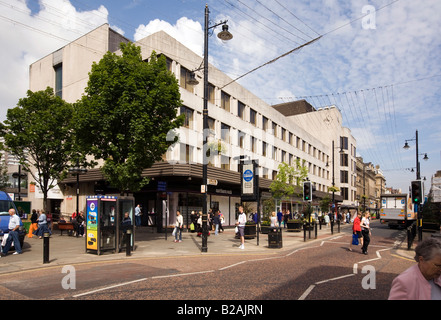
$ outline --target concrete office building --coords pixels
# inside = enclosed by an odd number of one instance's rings
[[[318,197],[326,196],[328,187],[332,186],[333,168],[335,184],[343,193],[336,193],[336,198],[344,203],[352,203],[355,198],[355,158],[356,142],[348,129],[343,127],[339,110],[335,107],[316,110],[304,100],[281,105],[271,106],[237,83],[233,83],[222,89],[231,79],[210,64],[208,77],[209,85],[208,111],[210,132],[209,147],[216,146],[219,152],[214,152],[208,161],[208,178],[211,183],[208,190],[209,207],[219,208],[226,218],[226,225],[234,224],[237,206],[240,202],[240,188],[239,155],[259,161],[260,186],[263,198],[270,197],[269,186],[276,175],[280,162],[286,162],[293,165],[298,158],[309,170],[309,180],[315,183]],[[185,221],[192,210],[201,210],[202,204],[201,186],[202,182],[203,106],[203,85],[202,72],[195,72],[199,85],[188,85],[192,70],[201,66],[202,58],[164,32],[160,31],[136,42],[141,48],[143,57],[148,59],[152,51],[167,56],[167,66],[176,76],[179,81],[183,105],[180,112],[186,114],[186,121],[178,131],[180,141],[168,149],[162,161],[144,170],[143,174],[152,178],[150,184],[134,194],[137,203],[141,204],[151,223],[163,224],[173,224],[176,210],[180,209]],[[87,84],[89,72],[94,61],[98,62],[107,51],[118,51],[118,43],[128,40],[115,32],[105,24],[32,64],[30,68],[30,90],[35,91],[51,86],[55,92],[68,102],[75,102],[80,98]],[[98,167],[80,176],[80,210],[85,208],[85,195],[112,192],[100,172]],[[71,177],[61,182],[61,187],[64,197],[60,206],[62,214],[70,215],[75,209],[76,177]],[[295,206],[290,210],[295,211],[301,210],[301,204],[294,202]],[[335,154],[332,160],[332,141],[335,142]],[[344,153],[339,154],[341,144]],[[164,213],[168,208],[167,221]]]

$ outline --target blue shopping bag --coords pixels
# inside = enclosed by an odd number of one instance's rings
[[[359,243],[358,236],[357,234],[353,234],[352,239],[352,245],[358,245]]]

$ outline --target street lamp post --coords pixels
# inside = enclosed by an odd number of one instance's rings
[[[14,172],[12,175],[12,176],[14,179],[18,179],[18,201],[21,201],[21,179],[27,178],[25,177],[27,176],[26,174],[21,172],[21,165],[18,165],[18,172]]]
[[[203,72],[204,76],[203,91],[203,161],[202,184],[201,191],[203,192],[202,229],[202,245],[201,252],[207,252],[207,239],[208,235],[207,216],[207,189],[208,169],[207,165],[208,135],[208,89],[209,91],[208,82],[208,42],[209,30],[221,25],[222,25],[222,31],[218,34],[218,38],[225,41],[229,40],[233,38],[232,34],[228,30],[227,20],[221,22],[212,26],[209,26],[209,12],[208,5],[206,5],[205,10],[204,39],[204,61]],[[197,80],[193,76],[191,80],[193,84],[197,84]]]
[[[76,165],[77,166],[70,167],[68,168],[68,172],[72,174],[76,175],[76,212],[77,216],[79,214],[78,209],[79,211],[79,175],[87,173],[87,169],[79,166],[78,161]],[[77,229],[77,238],[79,234],[78,230]]]
[[[333,139],[332,141],[332,203],[334,207],[333,210],[333,216],[331,217],[334,217],[335,212],[336,208],[335,203],[335,176],[334,172],[335,168],[335,154],[334,156],[335,150],[335,144]],[[336,148],[340,148],[339,154],[344,154],[343,148],[341,146]],[[328,166],[328,163],[325,165]]]
[[[408,145],[408,141],[415,141],[416,145],[416,178],[417,180],[421,180],[420,167],[418,147],[418,130],[416,130],[415,137],[415,139],[409,139],[405,140],[405,144],[403,148],[405,149],[409,149],[411,147]],[[418,240],[421,241],[422,239],[422,210],[421,205],[422,204],[418,203],[417,216],[418,222],[417,226],[418,230]],[[423,160],[427,160],[429,159],[427,155],[425,152]]]

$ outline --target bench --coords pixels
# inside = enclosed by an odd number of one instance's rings
[[[68,232],[68,233],[74,230],[74,227],[72,223],[58,223],[58,228],[61,232],[61,236],[63,235],[63,231],[67,230]]]

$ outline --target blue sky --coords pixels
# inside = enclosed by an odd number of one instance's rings
[[[406,139],[414,139],[418,129],[420,160],[426,152],[430,160],[421,162],[421,175],[429,180],[425,184],[428,189],[430,178],[437,170],[441,170],[441,114],[440,107],[441,85],[441,19],[441,0],[352,0],[285,1],[281,0],[164,0],[160,1],[146,0],[121,1],[113,0],[0,0],[0,39],[10,47],[0,53],[0,67],[3,75],[0,84],[0,121],[4,121],[7,108],[15,106],[19,98],[25,96],[28,85],[28,69],[30,64],[103,23],[107,23],[130,39],[137,40],[162,28],[202,57],[204,9],[206,2],[210,9],[210,20],[214,23],[227,18],[234,39],[224,43],[212,35],[210,39],[209,60],[233,79],[321,35],[321,39],[242,78],[238,82],[271,105],[304,98],[317,108],[334,104],[342,111],[344,125],[350,128],[357,141],[357,151],[365,160],[381,167],[387,179],[387,186],[406,190],[416,175],[410,171],[415,165],[415,141],[408,141],[412,149],[406,150],[402,148]]]

